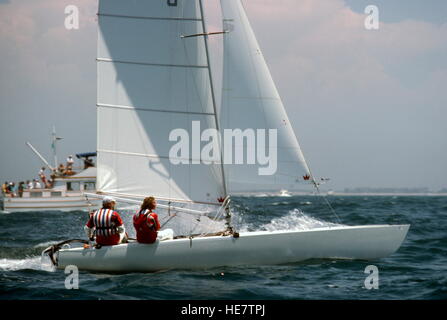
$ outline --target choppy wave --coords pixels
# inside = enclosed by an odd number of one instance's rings
[[[50,271],[54,271],[51,265],[47,263],[42,261],[42,259],[39,255],[38,257],[31,257],[23,259],[0,259],[0,271],[8,271],[29,270]]]
[[[53,245],[57,244],[57,243],[61,241],[45,241],[47,242],[43,242],[33,246],[35,247],[33,248],[46,248]]]
[[[341,226],[341,224],[337,224],[318,219],[307,214],[296,208],[291,210],[284,216],[277,218],[272,219],[270,222],[260,225],[255,226],[249,223],[241,224],[238,229],[243,232],[250,231],[281,231],[286,230],[293,231],[308,230],[325,227]],[[242,220],[240,217],[238,220]]]
[[[307,215],[298,209],[293,209],[285,216],[278,218],[274,219],[269,223],[263,226],[267,231],[290,230],[308,230],[318,228],[335,226],[339,226],[339,224],[336,224],[317,219],[309,215]]]
[[[412,224],[407,237],[399,250],[386,258],[375,261],[336,261],[318,260],[297,264],[274,266],[249,266],[231,267],[208,270],[174,270],[146,275],[138,273],[116,275],[82,272],[82,290],[75,292],[62,289],[65,276],[62,270],[51,274],[47,263],[42,263],[40,255],[43,248],[65,239],[85,237],[83,230],[86,218],[85,212],[27,212],[25,221],[22,214],[0,215],[0,299],[47,299],[97,299],[98,295],[108,299],[259,299],[447,299],[446,264],[447,197],[357,197],[343,196],[330,197],[333,207],[343,224],[350,225],[383,224]],[[250,196],[233,198],[233,216],[237,231],[254,231],[305,230],[324,227],[337,226],[334,214],[320,198],[312,196],[295,196],[287,198]],[[366,276],[363,271],[368,264],[376,264],[382,275],[379,290],[367,290],[361,287]],[[128,230],[132,231],[132,212],[121,214]],[[188,220],[179,216],[170,223],[180,223],[189,230]]]

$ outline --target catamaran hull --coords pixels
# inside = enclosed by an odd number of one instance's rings
[[[237,238],[230,236],[220,236],[180,239],[161,241],[151,244],[130,243],[113,246],[105,246],[99,249],[85,249],[81,248],[63,249],[58,252],[58,268],[62,269],[69,265],[75,265],[81,270],[108,272],[148,272],[169,269],[202,269],[223,266],[250,265],[267,265],[291,263],[315,258],[342,259],[361,259],[368,260],[386,257],[396,251],[402,244],[410,225],[378,225],[376,226],[363,226],[323,228],[305,231],[249,232],[243,233]]]

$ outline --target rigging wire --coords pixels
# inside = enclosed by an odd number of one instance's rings
[[[312,174],[312,181],[316,189],[319,196],[323,198],[325,202],[328,206],[330,209],[332,213],[336,218],[339,224],[342,224],[341,220],[337,214],[335,210],[327,199],[327,197],[323,196],[321,193],[317,183]]]

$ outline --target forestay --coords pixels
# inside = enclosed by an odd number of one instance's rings
[[[309,170],[272,78],[240,0],[221,0],[224,23],[224,62],[222,102],[220,120],[220,129],[266,129],[277,129],[277,147],[269,146],[268,153],[277,153],[277,169],[274,175],[259,175],[259,164],[225,164],[225,170],[228,192],[277,191],[282,189],[295,190],[308,180],[312,181]],[[250,152],[249,148],[242,149],[242,145],[240,144],[234,148],[240,152]],[[265,138],[266,144],[269,139]]]
[[[98,190],[107,193],[115,193],[138,196],[153,195],[160,199],[217,203],[218,199],[226,196],[221,164],[172,164],[169,158],[169,150],[175,142],[169,142],[170,131],[181,128],[190,133],[192,121],[200,121],[201,129],[216,128],[215,110],[213,103],[204,36],[184,38],[180,36],[204,33],[199,0],[172,0],[140,1],[101,0],[99,4],[99,30],[97,66],[98,76],[97,112],[98,120]]]

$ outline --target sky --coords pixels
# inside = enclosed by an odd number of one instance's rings
[[[447,186],[447,1],[438,0],[244,0],[244,6],[308,163],[315,176],[332,178],[327,187],[337,190],[356,187],[427,187],[435,191]],[[37,177],[41,162],[24,143],[28,140],[51,162],[51,132],[54,124],[58,135],[64,138],[58,144],[58,158],[64,160],[69,154],[96,151],[96,82],[97,0],[0,0],[0,181],[18,181]],[[80,13],[79,30],[66,30],[64,23],[68,4],[78,6]],[[364,12],[367,5],[375,5],[379,10],[379,30],[367,30],[364,23],[367,16]],[[209,0],[207,7],[213,12],[215,0]],[[210,31],[220,27],[211,21]],[[210,13],[211,20],[217,16],[215,12]]]

